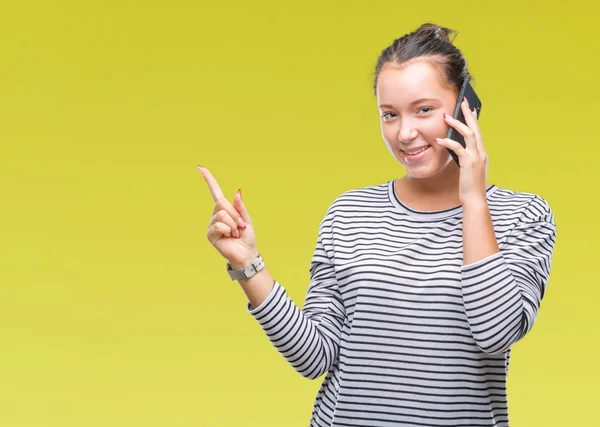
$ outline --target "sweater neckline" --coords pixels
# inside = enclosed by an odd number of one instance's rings
[[[418,218],[435,220],[436,219],[446,218],[462,214],[463,211],[462,204],[448,209],[428,211],[418,210],[411,208],[404,204],[399,198],[395,190],[395,179],[388,180],[388,194],[390,202],[400,211],[413,217]],[[497,187],[495,184],[490,184],[486,190],[486,198],[487,198],[496,191]]]

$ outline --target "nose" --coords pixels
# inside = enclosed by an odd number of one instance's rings
[[[398,138],[401,142],[406,143],[408,143],[417,137],[418,132],[414,128],[410,122],[405,122],[403,125],[402,122],[399,126]]]

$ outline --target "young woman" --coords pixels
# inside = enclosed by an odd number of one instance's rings
[[[208,170],[199,166],[216,203],[207,233],[208,240],[229,261],[227,267],[233,280],[237,278],[249,301],[246,309],[257,320],[276,349],[302,376],[314,380],[327,372],[316,398],[310,426],[508,426],[506,383],[511,347],[533,327],[548,280],[556,233],[552,209],[541,196],[501,188],[486,182],[488,160],[476,114],[464,100],[462,104],[466,125],[451,118],[462,81],[469,75],[464,57],[449,39],[452,30],[428,23],[398,39],[381,53],[376,66],[374,88],[380,110],[382,136],[391,154],[407,171],[404,177],[344,192],[331,203],[319,226],[318,238],[310,267],[310,281],[302,311],[287,295],[284,287],[270,276],[258,251],[251,219],[238,191],[231,205]],[[465,137],[466,147],[444,138],[449,125]],[[448,148],[458,155],[460,167],[451,158]]]

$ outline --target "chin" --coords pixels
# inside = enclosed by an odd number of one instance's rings
[[[449,166],[449,162],[444,163],[440,160],[432,163],[420,165],[408,165],[402,162],[402,165],[406,171],[407,175],[411,177],[416,179],[420,179],[431,178],[437,176],[445,170]],[[449,160],[453,162],[452,158]]]
[[[424,168],[409,168],[405,167],[405,168],[407,175],[411,177],[411,178],[420,179],[430,178],[437,175],[440,171],[434,171]]]

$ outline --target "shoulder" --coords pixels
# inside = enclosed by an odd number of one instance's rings
[[[347,189],[335,196],[330,202],[326,212],[326,216],[331,216],[341,212],[355,212],[363,208],[372,208],[376,206],[384,204],[388,201],[388,189],[389,181]]]
[[[488,206],[492,215],[519,217],[520,222],[530,222],[544,221],[554,223],[554,216],[553,211],[548,201],[541,195],[529,192],[520,192],[509,189],[496,186],[494,192],[488,196]]]

